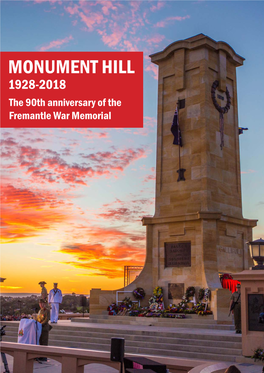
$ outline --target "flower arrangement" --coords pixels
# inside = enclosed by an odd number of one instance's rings
[[[209,288],[206,288],[204,292],[204,301],[207,302],[208,302],[210,298],[211,292]]]
[[[133,291],[133,293],[134,297],[138,300],[140,300],[144,299],[145,295],[145,292],[143,288],[139,287],[137,288]]]
[[[258,348],[254,351],[254,352],[253,356],[251,358],[255,360],[255,361],[260,360],[260,361],[264,361],[264,349]]]
[[[125,297],[122,301],[119,307],[119,309],[123,309],[124,308],[128,309],[131,308],[132,304],[133,305],[132,299],[131,301],[130,297]]]
[[[132,300],[128,297],[124,298],[120,305],[113,303],[107,308],[109,315],[124,315],[140,317],[156,317],[185,318],[185,314],[211,315],[212,311],[208,310],[206,303],[209,301],[211,292],[209,288],[201,288],[199,291],[199,303],[195,304],[191,307],[188,308],[189,298],[195,295],[195,287],[191,286],[187,288],[186,292],[181,301],[178,305],[172,304],[164,310],[163,295],[163,289],[160,287],[156,287],[153,291],[153,296],[149,300],[149,307],[139,307],[138,304],[133,304]],[[145,292],[143,288],[139,287],[133,291],[133,295],[138,299],[143,299],[145,296]],[[181,313],[183,315],[178,315]]]
[[[200,288],[198,294],[198,300],[200,301],[204,298],[205,290],[204,288]]]
[[[178,305],[179,312],[181,312],[187,308],[188,299],[187,299],[185,295],[184,297],[183,295],[182,300]]]
[[[149,305],[156,302],[156,299],[153,295],[149,300]]]
[[[189,286],[186,291],[185,296],[189,301],[189,298],[194,296],[195,294],[195,287],[191,286]]]
[[[108,306],[107,310],[109,313],[107,314],[112,315],[116,315],[118,311],[118,305],[117,307],[116,303],[112,303],[112,304]]]
[[[160,297],[158,296],[163,295],[163,289],[161,287],[156,287],[153,291],[153,295],[156,297]]]
[[[153,295],[149,300],[149,305],[151,306],[152,303],[159,303],[159,304],[163,302],[163,289],[160,287],[156,287],[153,291]]]

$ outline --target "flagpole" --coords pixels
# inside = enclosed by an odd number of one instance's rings
[[[181,148],[180,141],[180,135],[179,120],[179,101],[177,102],[178,118],[178,138],[179,146],[178,144],[179,148],[179,170],[181,169],[181,165],[180,152],[180,146]]]

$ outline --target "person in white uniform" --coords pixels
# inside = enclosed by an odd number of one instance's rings
[[[49,293],[48,300],[49,304],[51,307],[50,315],[50,319],[51,323],[57,323],[59,314],[59,305],[62,301],[62,294],[61,290],[57,288],[58,283],[54,283],[54,287]]]

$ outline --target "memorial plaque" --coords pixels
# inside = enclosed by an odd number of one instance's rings
[[[168,286],[168,299],[181,299],[183,297],[184,293],[184,283],[169,283]]]
[[[173,242],[171,243],[164,243],[165,249],[165,267],[190,267],[191,265],[191,242]]]
[[[260,319],[260,315],[264,310],[264,295],[262,294],[248,294],[248,330],[251,331],[264,331],[264,323],[262,323]]]

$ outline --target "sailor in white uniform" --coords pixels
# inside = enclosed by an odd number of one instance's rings
[[[54,288],[49,292],[48,301],[51,307],[50,315],[50,319],[51,323],[57,323],[59,314],[59,305],[62,301],[62,294],[61,290],[57,288],[58,283],[54,283]]]

